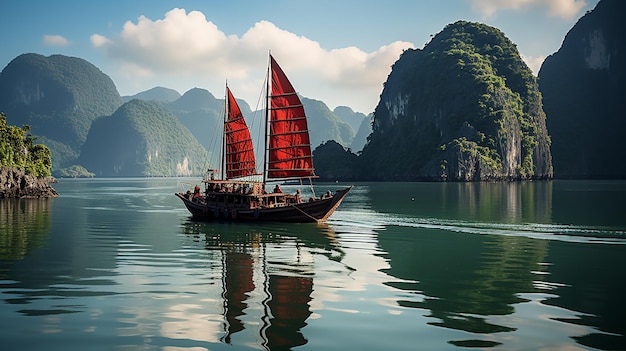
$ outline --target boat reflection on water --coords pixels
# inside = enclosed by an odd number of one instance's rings
[[[220,254],[222,265],[222,289],[224,328],[222,342],[229,344],[238,344],[250,342],[258,343],[267,349],[289,349],[306,344],[307,340],[300,330],[307,325],[307,320],[311,315],[310,304],[314,283],[313,279],[315,255],[323,255],[333,260],[341,260],[343,253],[339,247],[331,229],[325,224],[269,224],[252,226],[228,223],[211,223],[195,222],[190,220],[184,223],[183,231],[187,238],[201,244],[212,254]]]

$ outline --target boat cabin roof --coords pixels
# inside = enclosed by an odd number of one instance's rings
[[[260,181],[246,180],[225,180],[213,179],[211,180],[205,180],[201,181],[204,183],[211,184],[210,183],[223,185],[238,184],[244,185],[245,184],[262,184],[262,182]]]

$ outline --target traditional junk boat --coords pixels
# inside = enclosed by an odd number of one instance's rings
[[[265,157],[264,168],[261,174],[257,173],[254,149],[250,133],[236,100],[228,87],[226,88],[223,157],[222,163],[226,173],[219,177],[214,170],[202,181],[204,189],[196,185],[193,191],[176,193],[196,220],[265,221],[294,222],[324,222],[332,215],[352,187],[337,190],[334,194],[329,192],[320,197],[316,197],[311,180],[315,177],[306,116],[303,105],[292,85],[271,54],[268,73],[265,115]],[[301,185],[305,178],[311,184],[312,197],[303,199],[299,189],[295,194],[284,193],[278,185],[272,191],[266,191],[265,187],[268,181],[277,182],[299,180]]]

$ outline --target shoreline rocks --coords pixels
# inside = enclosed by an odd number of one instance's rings
[[[47,198],[58,197],[59,195],[52,187],[50,184],[57,181],[52,177],[37,178],[37,177],[31,175],[27,175],[24,170],[2,166],[4,167],[0,167],[0,199],[7,198]]]

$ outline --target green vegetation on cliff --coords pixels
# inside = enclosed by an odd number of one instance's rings
[[[536,81],[530,70],[521,59],[516,46],[497,29],[483,24],[460,21],[449,25],[432,39],[423,50],[406,50],[394,65],[374,114],[373,132],[361,156],[373,179],[415,180],[420,179],[463,180],[483,180],[548,178],[552,176],[549,139],[545,125],[545,115],[541,107],[541,98]]]
[[[33,143],[34,139],[29,133],[30,127],[26,126],[20,128],[8,125],[6,115],[0,111],[0,166],[4,166],[21,169],[26,171],[26,173],[37,177],[43,177],[50,176],[51,160],[51,156],[50,151],[47,146]]]
[[[123,96],[122,98],[124,102],[127,102],[134,99],[140,99],[148,101],[153,100],[159,101],[164,103],[168,103],[177,100],[182,96],[176,90],[163,87],[154,87],[154,88],[141,92],[131,96]]]
[[[358,171],[358,157],[349,149],[345,149],[338,143],[331,140],[319,146],[313,151],[314,163],[316,169],[316,173],[322,181],[335,181],[340,180],[344,181],[357,180],[362,173]]]
[[[51,148],[53,159],[53,167],[58,168],[72,163],[76,158],[91,126],[92,121],[101,116],[110,115],[123,103],[112,80],[95,66],[84,59],[59,55],[44,56],[38,54],[30,53],[21,55],[12,60],[0,73],[0,110],[7,114],[9,123],[16,125],[31,125],[31,133],[41,139]]]
[[[205,149],[181,122],[159,102],[138,100],[131,100],[120,107],[113,115],[100,118],[94,121],[77,163],[99,176],[195,176],[204,174],[208,166],[208,155]]]
[[[65,178],[90,178],[95,176],[95,174],[90,172],[82,166],[78,165],[72,165],[72,166],[57,170],[52,174],[56,177]]]
[[[219,164],[221,158],[219,150],[214,150],[219,143],[216,139],[214,131],[223,129],[224,113],[224,100],[217,99],[212,93],[205,89],[193,88],[186,92],[179,98],[169,103],[165,103],[165,108],[176,116],[191,132],[204,148],[211,153],[209,161],[212,164]],[[240,100],[239,103],[244,116],[249,116],[250,110],[247,104]]]

